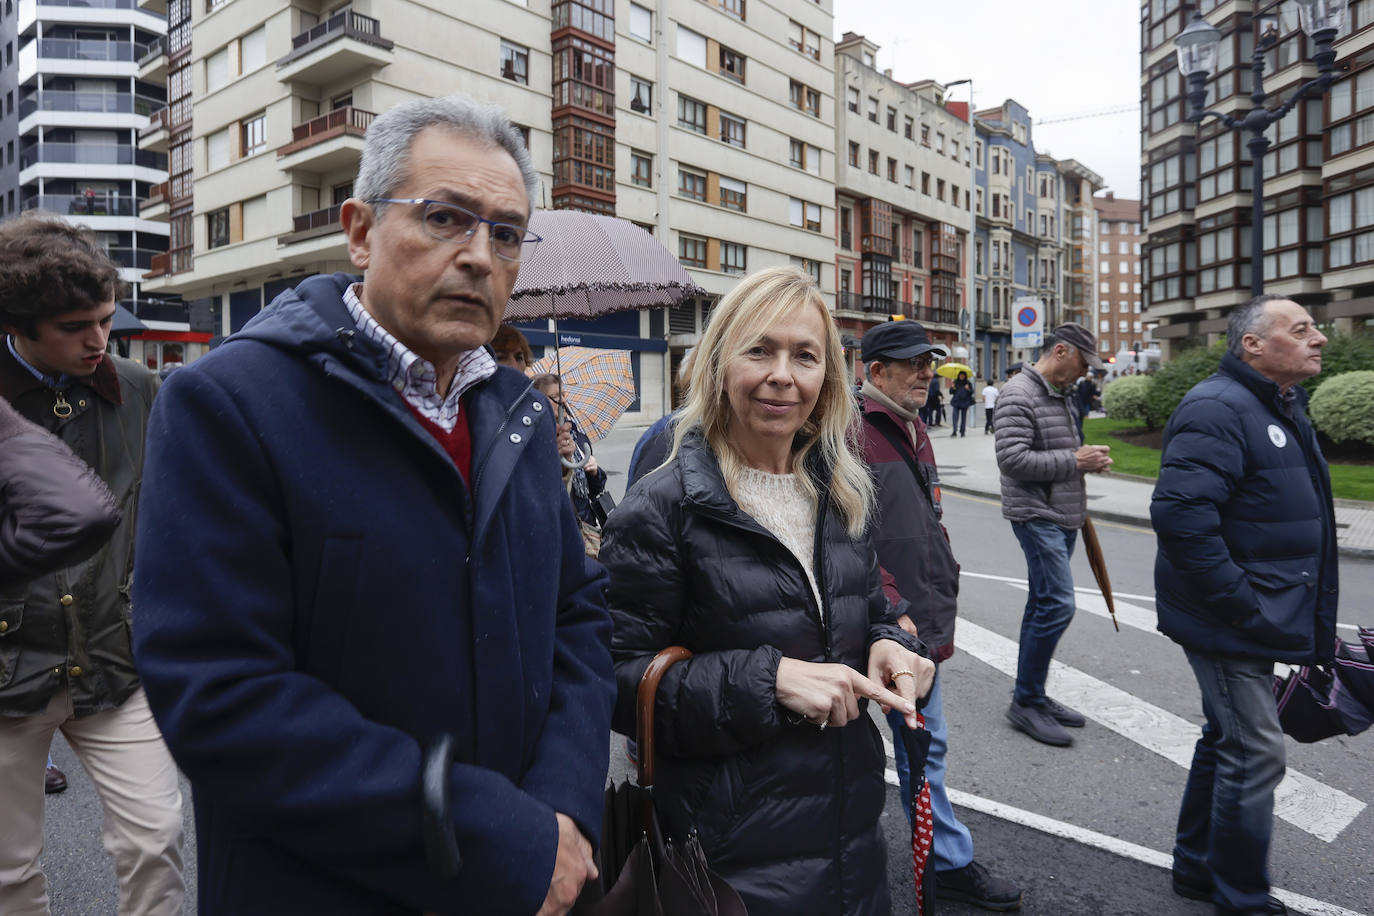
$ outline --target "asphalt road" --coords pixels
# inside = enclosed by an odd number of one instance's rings
[[[1209,906],[1175,897],[1169,889],[1167,863],[1187,762],[1178,762],[1178,745],[1202,720],[1196,684],[1180,650],[1153,630],[1153,535],[1145,530],[1099,522],[1123,621],[1121,632],[1093,611],[1102,601],[1088,590],[1093,581],[1080,548],[1074,562],[1081,607],[1056,656],[1063,665],[1051,675],[1050,692],[1089,713],[1090,721],[1069,750],[1041,745],[1013,730],[1004,716],[1011,687],[1005,652],[1014,649],[1024,597],[1024,560],[998,506],[989,499],[946,493],[946,520],[963,570],[958,651],[942,668],[950,741],[948,785],[956,794],[957,810],[974,835],[977,860],[1020,883],[1025,893],[1024,913],[1062,916],[1208,914]],[[1288,799],[1290,819],[1276,818],[1271,868],[1273,884],[1296,911],[1336,916],[1374,913],[1374,773],[1373,730],[1361,736],[1287,747],[1290,772],[1307,778]],[[48,799],[44,862],[56,916],[107,916],[117,911],[113,871],[99,844],[100,805],[88,780],[59,735],[52,752],[72,781],[68,792]],[[906,820],[892,786],[884,818],[896,915],[914,912]],[[1374,561],[1341,560],[1343,623],[1373,623]],[[615,437],[597,450],[618,496],[633,435]],[[186,793],[188,879],[194,900],[194,848],[189,786]],[[624,778],[627,768],[619,740],[613,740],[611,778]],[[982,912],[960,905],[940,905],[941,914]]]

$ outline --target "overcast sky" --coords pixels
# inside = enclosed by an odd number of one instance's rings
[[[1027,108],[1032,118],[1049,120],[1131,106],[1130,112],[1033,126],[1033,141],[1037,150],[1061,159],[1074,158],[1104,177],[1106,187],[1121,197],[1139,198],[1139,99],[1139,0],[834,0],[836,40],[847,30],[863,34],[879,45],[878,69],[892,68],[894,78],[906,83],[929,78],[945,83],[973,77],[975,106],[988,109],[1011,97]],[[967,86],[951,89],[951,100],[966,100]]]

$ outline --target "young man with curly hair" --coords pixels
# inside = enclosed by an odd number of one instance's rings
[[[0,326],[7,336],[0,346],[0,393],[22,416],[53,433],[95,470],[113,494],[123,515],[110,540],[88,559],[41,576],[0,584],[0,837],[0,914],[47,913],[47,888],[39,860],[43,843],[45,757],[54,732],[60,729],[96,785],[104,808],[103,844],[115,859],[121,914],[181,914],[183,906],[181,799],[177,771],[152,717],[134,665],[130,633],[134,532],[148,418],[158,380],[141,365],[105,352],[121,285],[116,268],[89,232],[47,215],[27,214],[0,226]]]

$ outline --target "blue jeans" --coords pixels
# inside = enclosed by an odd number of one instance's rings
[[[1238,909],[1259,909],[1265,905],[1270,889],[1267,861],[1272,831],[1274,792],[1285,772],[1285,747],[1271,684],[1273,666],[1270,662],[1211,656],[1184,650],[1199,684],[1206,720],[1192,760],[1179,813],[1173,868],[1186,881],[1200,885],[1212,881],[1214,902]]]
[[[951,427],[951,434],[956,432],[963,435],[966,429],[969,407],[951,407],[952,412]]]
[[[1018,668],[1013,697],[1016,704],[1042,706],[1045,702],[1045,685],[1050,663],[1058,642],[1074,615],[1076,604],[1070,561],[1077,537],[1077,530],[1064,528],[1051,522],[1037,520],[1026,522],[1012,522],[1012,527],[1026,557],[1028,574],[1028,597],[1024,610],[1020,634]]]
[[[964,867],[973,860],[973,842],[967,827],[956,819],[946,792],[944,782],[947,745],[947,724],[943,715],[940,680],[937,672],[928,701],[922,711],[931,740],[925,772],[930,788],[931,806],[934,823],[933,854],[937,872]],[[902,803],[910,822],[912,816],[909,761],[899,731],[906,727],[901,714],[890,710],[886,717],[893,732],[894,761],[899,779]]]

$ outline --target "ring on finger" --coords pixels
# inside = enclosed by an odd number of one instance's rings
[[[895,681],[896,678],[902,676],[911,676],[915,680],[915,673],[909,670],[900,670],[895,672],[891,675],[891,679]]]

